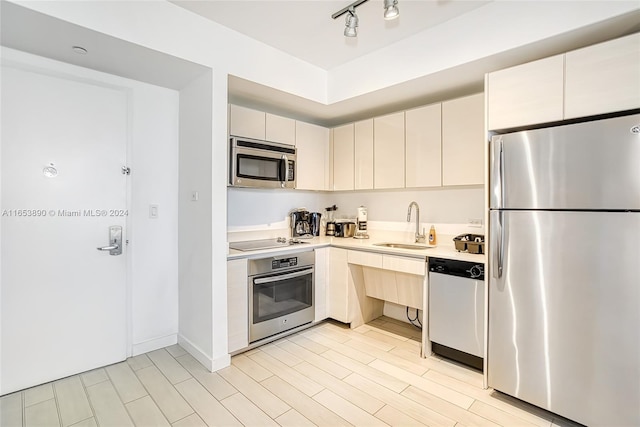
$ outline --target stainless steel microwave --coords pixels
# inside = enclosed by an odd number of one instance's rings
[[[229,182],[230,186],[247,187],[276,188],[296,188],[296,146],[233,136],[230,139],[230,177]]]

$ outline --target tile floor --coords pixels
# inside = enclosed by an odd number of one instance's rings
[[[123,362],[8,395],[0,399],[0,427],[27,426],[177,426],[349,426],[464,426],[574,426],[571,422],[491,390],[483,390],[481,373],[440,358],[419,359],[419,332],[407,324],[383,317],[354,330],[333,322],[325,323],[233,357],[231,366],[215,373],[211,373],[177,345],[131,358]]]

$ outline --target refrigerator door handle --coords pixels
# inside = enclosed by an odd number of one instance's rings
[[[504,174],[504,159],[503,140],[501,136],[498,142],[499,142],[499,178],[497,184],[499,187],[499,207],[502,208],[504,201],[504,184],[503,180]]]
[[[495,238],[491,240],[498,246],[493,250],[494,259],[493,260],[494,269],[493,267],[493,277],[497,279],[501,278],[503,269],[504,245],[503,215],[502,211],[495,212],[497,220],[493,229],[494,237]]]
[[[491,179],[492,191],[490,204],[491,208],[498,209],[503,208],[504,192],[503,183],[504,169],[503,136],[494,136],[492,140],[493,145],[491,151]]]

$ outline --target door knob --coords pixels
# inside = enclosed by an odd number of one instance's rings
[[[110,255],[115,256],[122,254],[122,226],[110,226],[109,229],[109,245],[102,247],[97,247],[97,250],[102,251],[108,251]]]

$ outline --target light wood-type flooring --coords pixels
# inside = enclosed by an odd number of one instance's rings
[[[325,322],[298,333],[233,357],[231,366],[213,374],[177,345],[131,358],[126,361],[5,396],[0,399],[0,423],[1,427],[32,426],[233,426],[420,426],[575,426],[572,422],[491,390],[483,390],[481,373],[438,357],[419,358],[419,331],[406,323],[383,317],[353,330],[334,322]]]

